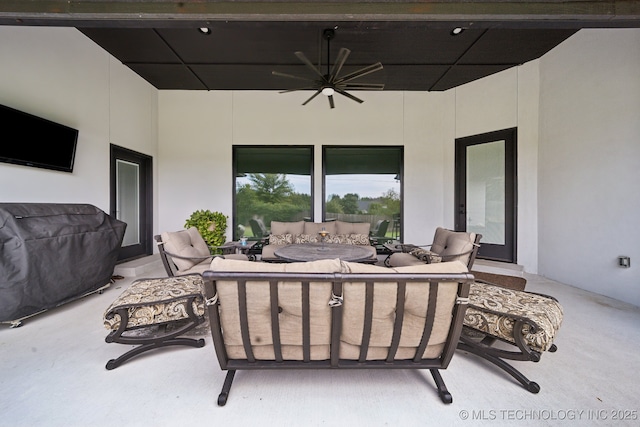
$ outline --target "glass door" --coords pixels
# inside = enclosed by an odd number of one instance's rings
[[[151,157],[124,148],[111,145],[111,215],[127,224],[118,260],[122,261],[152,254],[152,194]]]
[[[127,226],[123,241],[122,246],[126,246],[135,245],[140,243],[140,193],[139,181],[140,171],[140,165],[135,163],[119,159],[116,159],[116,210],[115,215],[117,219],[127,223]]]
[[[516,174],[516,129],[510,129],[491,133],[456,139],[456,230],[478,233],[482,234],[481,247],[477,257],[508,262],[516,262],[516,188],[515,184]]]

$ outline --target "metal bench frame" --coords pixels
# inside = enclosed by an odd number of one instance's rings
[[[228,371],[218,401],[219,407],[226,404],[236,370],[269,369],[429,369],[435,382],[438,394],[444,403],[451,403],[452,399],[439,372],[440,369],[446,369],[455,351],[461,333],[472,275],[468,273],[442,274],[359,274],[321,273],[268,273],[256,272],[250,273],[205,271],[204,276],[206,301],[214,346],[221,369]],[[278,282],[297,282],[302,286],[302,334],[303,360],[283,360],[278,315]],[[247,284],[250,280],[255,287],[257,281],[267,281],[270,289],[270,312],[275,360],[257,360],[254,356],[251,346],[247,313]],[[397,287],[396,316],[392,340],[386,360],[366,360],[371,336],[373,315],[373,295],[375,282],[393,282]],[[428,306],[421,342],[414,358],[407,360],[396,360],[395,355],[399,345],[405,306],[405,289],[408,282],[429,282],[430,288]],[[366,288],[364,325],[359,360],[341,359],[339,354],[342,325],[342,289],[345,282],[365,283]],[[333,297],[330,305],[332,309],[331,333],[330,356],[329,360],[310,360],[310,301],[309,282],[332,282]],[[246,359],[230,359],[225,349],[225,339],[221,324],[216,286],[216,281],[233,281],[237,283],[241,333]],[[451,314],[449,333],[441,356],[434,359],[422,359],[434,324],[437,293],[439,282],[458,282],[457,299]]]

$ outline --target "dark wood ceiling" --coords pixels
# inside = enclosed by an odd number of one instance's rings
[[[376,62],[384,64],[382,70],[360,78],[357,82],[384,83],[387,90],[429,91],[445,90],[538,58],[573,34],[574,29],[469,29],[456,36],[451,34],[452,28],[431,28],[419,22],[334,22],[330,24],[322,22],[222,22],[211,25],[211,33],[205,36],[196,28],[80,28],[82,32],[158,89],[225,90],[278,90],[299,87],[300,81],[271,75],[274,71],[312,78],[314,74],[293,53],[300,50],[325,72],[327,60],[327,42],[322,36],[324,28],[336,28],[335,37],[331,42],[331,63],[335,60],[339,48],[344,47],[352,51],[340,75],[351,72]]]
[[[322,34],[326,28],[335,28],[335,37],[331,42],[330,62],[334,61],[340,47],[352,50],[341,75],[380,61],[384,69],[358,79],[357,83],[385,83],[385,90],[436,91],[449,89],[540,57],[582,28],[640,27],[640,2],[624,0],[597,1],[591,0],[543,0],[535,1],[477,0],[445,1],[373,0],[353,2],[330,0],[321,2],[308,0],[155,1],[123,0],[113,2],[94,0],[7,2],[0,3],[0,25],[43,25],[75,27],[158,89],[219,90],[281,90],[299,87],[298,81],[272,75],[272,71],[313,78],[313,74],[293,53],[300,50],[324,71],[327,65],[327,43]],[[211,28],[211,34],[205,35],[197,30],[201,27]],[[454,27],[465,28],[460,35],[451,35]]]

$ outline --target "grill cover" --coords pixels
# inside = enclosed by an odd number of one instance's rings
[[[98,289],[109,282],[113,273],[127,223],[117,220],[96,207],[86,204],[4,203],[0,203],[0,322],[14,321],[73,300]]]

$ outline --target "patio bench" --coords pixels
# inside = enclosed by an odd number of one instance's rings
[[[220,368],[228,371],[218,401],[219,406],[226,405],[236,370],[279,369],[428,369],[435,382],[438,394],[444,403],[451,403],[452,399],[439,372],[447,367],[455,351],[461,331],[469,284],[474,279],[461,262],[455,262],[390,269],[366,264],[327,260],[286,264],[249,262],[217,258],[212,262],[210,271],[204,272],[206,303],[213,341]]]

